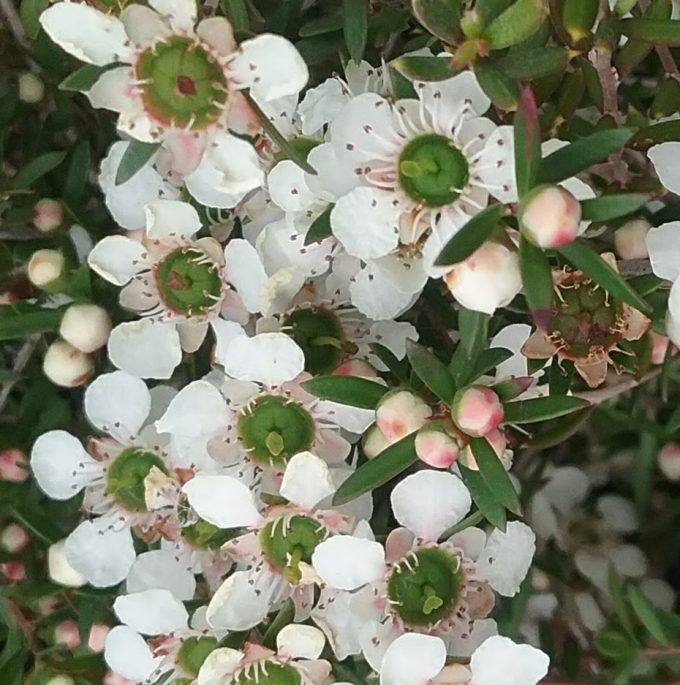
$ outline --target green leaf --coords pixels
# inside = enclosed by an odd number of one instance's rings
[[[638,618],[647,631],[656,641],[665,646],[671,646],[672,643],[667,634],[662,623],[657,614],[657,610],[638,588],[631,586],[628,589],[628,598],[633,609]]]
[[[553,289],[552,270],[548,258],[542,250],[530,242],[525,236],[520,236],[519,259],[521,276],[525,294],[533,320],[540,329],[547,330],[553,315]]]
[[[597,17],[599,5],[599,0],[564,0],[562,7],[562,23],[574,43],[586,38],[589,35]]]
[[[581,201],[582,219],[589,221],[607,221],[626,216],[635,212],[645,205],[648,200],[646,195],[630,193],[631,194],[620,194],[606,195],[591,199]]]
[[[680,431],[680,405],[678,405],[669,418],[666,424],[665,430],[671,435],[679,431]],[[672,350],[671,346],[668,347]]]
[[[516,514],[521,515],[521,505],[517,494],[506,470],[490,443],[484,438],[473,438],[469,444],[484,482],[499,503]]]
[[[498,16],[486,27],[483,36],[492,50],[500,50],[522,42],[534,34],[541,26],[548,13],[548,8],[546,0],[518,0]]]
[[[555,151],[542,160],[539,171],[539,180],[543,183],[558,183],[575,175],[606,159],[610,155],[619,151],[630,139],[633,134],[633,129],[621,127],[596,132],[588,136],[579,139]]]
[[[388,447],[375,457],[361,465],[358,469],[343,482],[334,495],[332,503],[335,506],[349,502],[363,494],[383,485],[401,473],[418,460],[415,450],[415,441],[416,433],[414,432]]]
[[[559,253],[578,269],[584,272],[597,284],[613,296],[624,301],[634,308],[647,315],[652,315],[652,309],[622,277],[603,260],[601,256],[590,247],[586,240],[580,238],[570,244],[558,249]]]
[[[153,143],[148,143],[132,140],[129,143],[122,157],[116,174],[115,185],[121,185],[128,181],[139,171],[140,171],[156,152],[159,148],[161,144]]]
[[[462,308],[459,312],[458,329],[459,327],[460,340],[449,365],[449,369],[457,387],[461,387],[469,381],[478,358],[486,348],[489,322],[489,316],[483,313],[469,310]]]
[[[680,24],[677,20],[667,19],[632,18],[621,20],[621,30],[622,34],[630,38],[655,45],[662,45],[672,47],[676,47],[680,46]]]
[[[633,621],[623,593],[623,586],[619,576],[612,566],[609,572],[608,580],[609,592],[613,607],[621,625],[631,640],[636,641]]]
[[[505,110],[516,110],[519,99],[520,91],[516,83],[501,69],[489,61],[478,61],[474,67],[474,72],[480,86],[485,93],[496,107]]]
[[[304,246],[319,242],[331,236],[332,232],[330,221],[332,206],[330,206],[315,219],[310,226],[305,237]]]
[[[481,376],[497,368],[502,363],[512,357],[514,353],[507,349],[499,347],[495,347],[481,352],[476,360],[473,370],[469,376],[469,382],[472,382]]]
[[[431,34],[448,44],[455,44],[460,37],[461,6],[459,0],[412,0],[412,9],[415,17]]]
[[[343,30],[345,42],[350,56],[354,62],[358,64],[362,59],[366,44],[368,27],[367,10],[367,0],[343,0]]]
[[[276,638],[281,629],[293,622],[295,614],[295,605],[289,597],[285,602],[267,628],[262,639],[262,644],[271,649],[276,649]]]
[[[0,310],[0,341],[11,340],[23,338],[39,333],[54,331],[59,329],[63,311],[56,309],[40,309],[36,311],[21,313],[13,313],[10,307],[2,306]]]
[[[473,217],[446,243],[435,262],[435,266],[446,266],[456,264],[464,260],[476,251],[493,233],[498,226],[504,211],[504,205],[496,204],[488,207]]]
[[[91,165],[91,159],[89,143],[87,140],[82,140],[75,148],[71,154],[67,169],[63,187],[63,197],[70,203],[77,202],[81,197],[86,187]]]
[[[390,62],[391,66],[408,79],[423,81],[438,81],[445,80],[455,75],[458,71],[450,57],[408,56],[404,56]]]
[[[623,77],[643,61],[653,48],[652,44],[647,42],[636,40],[628,40],[624,46],[615,52],[614,59],[614,65],[621,75]],[[673,8],[671,0],[652,0],[643,14],[644,19],[659,19],[664,20],[670,18]],[[622,27],[619,22],[619,29]]]
[[[464,482],[470,493],[475,504],[486,519],[490,523],[496,528],[505,532],[507,521],[505,507],[500,504],[483,479],[479,471],[469,469],[459,464],[461,475]]]
[[[525,377],[512,377],[496,383],[491,386],[495,394],[499,397],[502,402],[508,402],[513,400],[527,390],[533,384],[533,379],[530,375]]]
[[[300,37],[308,37],[326,34],[342,30],[344,21],[342,14],[330,14],[306,22],[300,29],[298,33]]]
[[[45,543],[49,545],[55,543],[63,537],[62,531],[57,527],[52,519],[47,515],[43,513],[36,507],[34,502],[25,502],[23,503],[10,505],[8,509],[9,515],[21,524],[25,526],[30,530]]]
[[[407,341],[407,356],[413,370],[429,389],[446,404],[450,404],[457,388],[447,367],[431,352],[424,347],[412,341]]]
[[[518,425],[538,422],[561,417],[588,408],[590,405],[586,400],[571,396],[548,396],[543,397],[514,401],[504,405],[504,423]]]
[[[249,29],[249,19],[246,0],[222,0],[221,4],[228,19],[236,33],[246,33]]]
[[[594,643],[595,649],[603,656],[618,662],[626,658],[631,653],[631,644],[627,636],[612,628],[605,628],[596,635]]]
[[[560,420],[547,429],[535,434],[523,444],[534,449],[544,449],[562,444],[572,435],[577,432],[589,417],[593,410],[593,406],[588,408],[575,412]]]
[[[503,57],[493,60],[492,64],[509,78],[528,81],[544,77],[565,70],[568,63],[570,53],[568,49],[560,46],[543,46],[545,47],[522,48],[511,51]]]
[[[338,376],[329,375],[325,376],[318,376],[302,383],[303,388],[311,394],[324,399],[351,406],[368,409],[375,409],[382,397],[388,392],[388,388],[379,383],[362,378],[349,376]]]
[[[514,136],[515,172],[518,191],[521,200],[536,184],[538,174],[541,163],[541,138],[538,120],[538,112],[535,98],[532,90],[528,87],[523,90],[520,98],[519,107],[514,119]]]
[[[659,123],[640,129],[630,141],[631,148],[645,150],[652,145],[660,143],[680,141],[680,120],[676,120],[678,119]]]
[[[20,11],[20,18],[27,35],[34,41],[40,32],[40,25],[39,18],[42,13],[49,5],[49,0],[21,0]]]
[[[58,86],[59,90],[74,92],[86,92],[93,86],[102,74],[112,67],[111,65],[101,66],[86,64],[70,74]]]
[[[59,166],[65,159],[67,151],[55,151],[46,153],[34,158],[25,165],[11,180],[9,184],[10,189],[25,189],[29,188],[38,180]]]

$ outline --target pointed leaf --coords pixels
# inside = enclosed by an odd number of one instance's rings
[[[457,388],[447,367],[431,352],[424,347],[413,342],[407,340],[407,353],[408,359],[414,371],[427,387],[446,404],[450,404]]]
[[[9,186],[12,189],[26,189],[33,185],[38,180],[59,166],[64,160],[67,154],[65,150],[45,153],[30,160],[10,181]]]
[[[450,78],[456,74],[458,70],[450,57],[408,56],[404,56],[392,61],[390,65],[408,79],[423,81],[440,81]]]
[[[480,312],[476,312],[462,308],[459,312],[458,329],[459,327],[460,340],[448,367],[458,388],[470,381],[478,358],[486,348],[489,322],[490,317]]]
[[[344,0],[343,7],[343,28],[345,43],[351,58],[357,65],[362,59],[366,44],[368,26],[367,11],[367,0]]]
[[[318,376],[303,383],[302,387],[311,394],[324,399],[351,406],[368,409],[374,409],[388,390],[385,386],[373,381],[358,377],[326,375],[328,376]]]
[[[543,46],[518,49],[512,51],[500,58],[493,60],[492,64],[509,78],[528,81],[544,77],[548,75],[564,71],[568,63],[570,52],[567,48],[559,46]]]
[[[483,36],[492,50],[500,50],[522,42],[531,36],[538,30],[548,14],[548,6],[546,0],[517,0],[514,4],[497,16],[485,29]]]
[[[459,24],[461,17],[461,6],[459,0],[412,0],[412,10],[417,20],[433,35],[448,44],[454,44],[460,36]]]
[[[590,404],[586,400],[571,396],[548,396],[510,402],[504,405],[504,423],[518,425],[538,422],[565,416],[574,412],[588,408]]]
[[[648,200],[647,195],[629,193],[631,194],[622,194],[606,195],[591,199],[581,201],[582,219],[588,221],[607,221],[626,216],[635,212],[644,206]]]
[[[464,482],[470,493],[475,504],[486,519],[490,523],[496,528],[505,533],[507,520],[505,507],[501,505],[484,481],[479,471],[469,469],[459,464],[461,475]]]
[[[519,258],[521,275],[525,294],[533,320],[540,329],[547,330],[553,314],[553,284],[551,267],[547,257],[541,249],[531,243],[525,237],[521,235],[519,249]]]
[[[469,443],[481,475],[485,483],[498,502],[511,511],[519,515],[521,514],[521,505],[517,494],[506,470],[490,443],[484,438],[475,438]]]
[[[536,101],[532,90],[528,87],[523,90],[520,98],[519,107],[514,119],[514,142],[516,183],[520,199],[530,191],[536,184],[541,161],[540,134]]]
[[[672,644],[657,613],[656,609],[646,597],[641,592],[638,588],[631,586],[628,589],[628,598],[635,613],[640,621],[648,632],[656,641],[665,646],[669,646]]]
[[[324,240],[332,235],[330,220],[332,205],[331,205],[314,220],[310,226],[305,237],[304,244],[307,245]]]
[[[111,65],[101,66],[86,64],[70,74],[58,86],[59,90],[75,92],[86,92],[92,87],[103,73],[112,67]]]
[[[632,19],[624,19],[621,23],[621,31],[626,37],[655,45],[663,45],[671,47],[676,47],[680,46],[680,22],[673,19],[667,19],[630,18]]]
[[[156,152],[159,148],[161,144],[153,143],[146,143],[133,140],[129,144],[122,157],[116,174],[115,185],[121,185],[133,177],[139,171],[140,171]]]
[[[483,351],[478,357],[475,363],[474,368],[470,375],[469,382],[472,382],[481,376],[497,368],[498,366],[512,357],[514,353],[506,348],[495,347]]]

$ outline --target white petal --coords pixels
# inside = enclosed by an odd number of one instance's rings
[[[186,32],[192,31],[197,17],[197,10],[195,0],[150,0],[149,3],[152,8],[169,21],[173,29]]]
[[[168,379],[181,360],[182,354],[179,336],[174,324],[163,324],[146,320],[121,323],[112,330],[108,343],[108,352],[110,360],[116,367],[129,373],[144,378]]]
[[[666,320],[666,324],[667,332],[669,337],[675,345],[680,347],[680,278],[672,286],[668,302],[668,312]]]
[[[201,21],[195,31],[201,40],[209,45],[220,54],[225,56],[233,52],[237,46],[234,38],[232,26],[226,18],[222,17],[210,17]]]
[[[591,581],[595,586],[604,591],[606,591],[608,584],[608,578],[611,561],[604,553],[596,552],[585,549],[578,549],[574,555],[574,563],[579,572]]]
[[[399,243],[399,219],[401,215],[401,209],[393,204],[394,197],[391,193],[368,187],[358,187],[347,195],[339,199],[332,209],[330,219],[333,233],[350,255],[363,259],[377,258],[389,254]]]
[[[64,500],[71,498],[84,488],[92,477],[90,473],[85,473],[87,466],[92,467],[97,464],[86,452],[79,440],[66,431],[54,430],[42,434],[34,443],[31,455],[31,468],[40,488],[53,499]]]
[[[574,601],[580,618],[586,628],[594,632],[602,628],[606,622],[606,618],[603,613],[597,602],[592,595],[586,592],[576,592],[574,595]]]
[[[184,178],[185,186],[194,199],[204,206],[225,209],[235,208],[241,201],[247,191],[241,191],[233,193],[226,192],[218,189],[224,178],[223,173],[212,163],[209,154],[204,154],[198,167],[189,175]]]
[[[146,231],[148,238],[166,240],[170,238],[177,240],[182,238],[186,239],[191,237],[201,229],[201,222],[196,210],[189,203],[173,200],[160,200],[150,203],[145,207],[146,225]]]
[[[559,512],[564,515],[571,513],[585,498],[590,488],[590,483],[587,475],[576,467],[566,466],[556,468],[550,479],[542,489],[543,493],[553,507]]]
[[[325,645],[325,638],[323,633],[319,629],[312,626],[305,625],[287,624],[278,634],[276,640],[277,654],[292,658],[317,659],[321,654]]]
[[[422,470],[406,478],[396,485],[391,494],[392,509],[398,522],[426,541],[436,541],[446,529],[462,520],[470,510],[471,500],[469,491],[458,477],[449,473],[430,470]]]
[[[259,312],[260,297],[268,278],[257,250],[247,241],[243,239],[234,239],[229,242],[225,249],[225,269],[228,280],[240,296],[247,310],[252,313]]]
[[[337,535],[326,540],[317,546],[312,557],[312,564],[319,575],[325,583],[337,589],[346,590],[353,590],[365,584],[381,578],[385,572],[385,555],[383,547],[379,543],[364,539],[346,535]]]
[[[514,164],[514,134],[512,126],[500,126],[488,138],[483,150],[476,159],[477,164],[474,172],[488,188],[488,192],[495,198],[504,203],[516,202],[518,197],[516,184]]]
[[[208,606],[207,621],[214,629],[224,629],[233,631],[248,630],[262,621],[268,612],[269,604],[265,593],[261,591],[257,592],[255,587],[249,583],[251,577],[249,573],[244,571],[238,571],[229,576],[215,593]]]
[[[107,634],[104,655],[108,666],[118,675],[136,682],[146,681],[152,674],[161,661],[161,657],[154,657],[152,652],[142,637],[133,630],[126,626],[116,626]]]
[[[648,567],[647,559],[642,551],[636,546],[629,544],[624,544],[613,549],[610,553],[610,557],[617,572],[622,575],[633,578],[638,578],[643,576],[647,573]]]
[[[414,86],[418,95],[431,112],[436,112],[439,129],[443,132],[449,133],[462,117],[461,106],[467,103],[466,115],[483,115],[488,109],[491,102],[480,86],[474,73],[468,69],[453,77],[443,81],[431,82],[415,82]]]
[[[535,685],[547,674],[549,665],[549,657],[541,651],[528,645],[518,645],[508,638],[494,635],[483,642],[472,655],[470,667],[475,685],[497,685],[501,682],[505,685]]]
[[[184,562],[178,561],[173,549],[160,549],[142,553],[137,558],[131,568],[126,581],[126,593],[138,593],[146,590],[157,589],[169,590],[178,600],[190,600],[194,598],[196,583],[194,575]]]
[[[262,521],[262,517],[258,511],[251,491],[245,484],[233,477],[221,475],[197,475],[186,483],[182,489],[192,506],[200,517],[220,528],[251,527],[258,526]]]
[[[680,193],[680,169],[677,162],[680,155],[680,142],[667,142],[650,147],[647,154],[652,163],[659,178],[664,187],[676,194]]]
[[[290,160],[283,160],[274,166],[267,178],[268,187],[273,202],[285,211],[292,212],[305,210],[315,202],[315,196],[309,189],[305,180],[305,171],[296,163]]]
[[[159,635],[169,633],[187,628],[188,614],[182,602],[175,598],[167,589],[151,589],[140,592],[117,597],[113,605],[114,611],[120,620],[138,632],[145,635]]]
[[[184,387],[171,401],[165,413],[155,424],[158,432],[171,434],[186,437],[212,436],[223,427],[227,416],[227,407],[224,399],[218,390],[208,381],[200,380],[191,383]]]
[[[121,13],[120,18],[124,25],[127,35],[132,42],[141,47],[146,47],[160,39],[161,37],[170,33],[169,28],[157,12],[146,6],[137,4],[127,5]]]
[[[210,322],[216,341],[214,354],[217,361],[223,365],[229,345],[233,342],[233,340],[237,337],[246,335],[240,324],[220,318],[216,318]]]
[[[339,157],[332,143],[322,143],[311,150],[306,161],[317,171],[315,175],[305,174],[306,185],[320,200],[334,201],[347,194],[357,186],[358,178],[355,172],[355,166],[352,161],[344,156]]]
[[[654,273],[657,277],[675,281],[680,275],[680,221],[672,221],[650,229],[647,234],[645,241]]]
[[[501,329],[492,339],[489,345],[492,348],[505,348],[512,352],[514,355],[496,367],[496,377],[501,378],[512,376],[524,376],[528,375],[527,361],[520,351],[522,347],[531,334],[531,327],[527,324],[511,324]]]
[[[230,682],[232,674],[236,671],[244,657],[242,652],[229,648],[219,648],[210,653],[199,670],[196,685],[222,685],[226,682]]]
[[[449,541],[464,552],[466,557],[474,561],[478,559],[483,552],[487,541],[487,537],[485,533],[481,528],[469,527],[452,536]]]
[[[396,318],[410,307],[416,298],[413,294],[405,293],[395,284],[391,276],[373,262],[369,262],[366,267],[361,269],[351,283],[349,289],[352,303],[364,315],[375,320],[384,320]]]
[[[288,500],[305,510],[311,510],[316,504],[335,491],[335,486],[327,464],[317,456],[309,452],[302,452],[293,456],[288,462],[280,488],[280,494]]]
[[[117,17],[103,13],[85,4],[67,2],[63,2],[47,8],[40,16],[40,23],[50,38],[67,52],[85,62],[101,66],[116,62],[127,61],[130,51],[126,46],[127,36],[123,25]]]
[[[304,135],[310,135],[316,133],[324,125],[332,121],[348,100],[349,95],[339,78],[332,77],[327,79],[319,85],[308,90],[298,106],[298,114],[302,123],[301,130]]]
[[[296,94],[303,89],[309,78],[309,73],[305,62],[293,44],[281,36],[270,34],[262,34],[241,44],[234,60],[229,63],[230,71],[239,88],[249,88],[255,99],[270,101],[284,96]]]
[[[215,137],[207,152],[209,163],[220,173],[217,190],[229,194],[245,193],[263,185],[264,179],[264,173],[260,165],[260,161],[256,151],[250,143],[235,136],[224,133]],[[190,183],[191,175],[186,180]]]
[[[53,582],[71,588],[78,588],[87,584],[87,581],[69,564],[65,554],[65,538],[51,545],[48,550],[48,555],[47,559],[49,579]]]
[[[118,371],[102,375],[95,379],[86,390],[84,398],[84,409],[89,420],[94,426],[118,439],[124,444],[138,434],[149,414],[151,406],[151,398],[145,383],[138,378],[122,371]]]
[[[66,555],[71,566],[95,587],[107,587],[115,585],[125,579],[136,556],[129,527],[123,527],[117,530],[102,526],[92,521],[83,521],[68,537],[65,546]]]
[[[304,354],[297,344],[288,336],[282,333],[263,333],[250,338],[244,336],[236,338],[228,348],[225,361],[225,370],[227,374],[238,380],[258,382],[268,386],[277,386],[293,379],[303,371],[305,362]]]
[[[87,93],[87,97],[94,108],[103,108],[118,112],[122,112],[131,107],[138,107],[138,98],[131,86],[134,76],[134,71],[128,66],[107,70],[101,75]]]
[[[635,507],[631,501],[622,497],[614,495],[603,495],[598,500],[596,506],[597,511],[603,519],[603,524],[610,530],[625,534],[634,532],[638,527],[638,519]]]
[[[414,633],[407,633],[394,640],[387,649],[383,657],[380,672],[380,685],[426,685],[441,672],[446,662],[446,648],[442,638]]]
[[[493,589],[503,596],[515,596],[531,565],[536,546],[534,533],[526,524],[515,521],[507,524],[506,532],[494,529],[489,538],[486,545],[477,562],[477,572],[479,577],[487,581]]]
[[[667,581],[657,578],[645,578],[640,583],[640,590],[658,609],[668,612],[672,612],[675,603],[676,593],[673,587]]]
[[[141,243],[121,235],[106,236],[96,244],[88,256],[88,264],[90,268],[107,281],[119,286],[125,285],[138,273],[146,267],[146,260],[147,254],[146,249]]]

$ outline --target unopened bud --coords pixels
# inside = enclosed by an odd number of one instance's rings
[[[29,71],[19,75],[18,82],[19,99],[28,104],[35,104],[39,102],[43,99],[45,90],[43,81],[37,76]]]
[[[66,263],[63,255],[60,251],[51,249],[41,249],[33,253],[27,267],[27,274],[29,279],[33,285],[47,292],[56,292],[65,285]]]
[[[460,451],[460,447],[458,441],[448,432],[441,427],[425,425],[418,433],[415,440],[415,450],[419,459],[425,463],[435,468],[449,468],[458,458]]]
[[[341,364],[333,371],[333,375],[348,376],[353,376],[372,379],[377,377],[377,373],[373,366],[364,360],[356,359],[352,359]]]
[[[0,451],[0,480],[15,482],[24,482],[29,476],[28,463],[25,453],[18,449],[11,448]]]
[[[54,582],[67,587],[82,587],[87,581],[76,571],[72,567],[66,558],[65,549],[65,539],[51,545],[48,551],[48,574],[51,580]]]
[[[97,350],[106,345],[112,326],[110,316],[104,308],[93,304],[74,304],[67,309],[63,316],[59,332],[63,339],[82,352],[89,353]]]
[[[548,186],[536,189],[529,197],[524,206],[520,216],[520,222],[524,234],[531,242],[544,249],[554,249],[569,244],[578,236],[581,219],[581,205],[570,192],[560,186]]]
[[[9,583],[19,583],[26,579],[26,570],[24,564],[19,561],[11,561],[6,563],[0,564],[0,574],[2,574]]]
[[[69,676],[63,674],[59,674],[50,678],[46,683],[46,685],[75,685],[75,681]]]
[[[614,244],[616,252],[621,259],[643,259],[649,256],[646,240],[647,235],[651,227],[650,223],[644,219],[635,219],[627,222],[614,232]]]
[[[659,452],[657,459],[660,470],[669,481],[676,482],[680,481],[680,444],[673,442],[669,442],[664,445]]]
[[[471,386],[458,391],[454,397],[451,412],[452,419],[458,428],[465,433],[473,437],[483,437],[498,427],[503,420],[504,415],[503,406],[499,397],[492,389],[484,386]]]
[[[12,523],[5,527],[0,534],[0,544],[2,548],[11,554],[17,554],[28,545],[30,538],[26,530],[21,526]]]
[[[63,387],[77,387],[85,383],[92,375],[94,371],[94,363],[91,356],[80,351],[64,340],[57,340],[50,345],[45,355],[43,363],[43,370],[46,376],[56,385]]]
[[[673,345],[672,344],[668,337],[659,334],[652,330],[650,333],[652,341],[652,350],[650,360],[653,365],[661,365],[665,360],[669,345]],[[671,354],[675,354],[677,351],[674,346]]]
[[[48,198],[43,198],[37,202],[34,208],[33,221],[35,228],[44,233],[48,233],[53,231],[61,225],[63,220],[63,210],[61,205],[58,201]]]
[[[364,453],[369,460],[375,457],[392,444],[383,434],[377,425],[373,425],[365,432],[362,443]]]
[[[93,624],[90,630],[88,638],[88,648],[95,653],[100,653],[104,651],[106,638],[110,631],[109,625],[101,624]]]
[[[412,392],[405,390],[398,390],[387,394],[381,401],[376,411],[376,423],[382,433],[391,445],[399,440],[422,427],[431,415],[431,409],[424,400]]]
[[[57,624],[54,630],[54,639],[55,643],[64,647],[69,650],[73,650],[80,645],[80,639],[78,626],[73,620],[65,620]]]

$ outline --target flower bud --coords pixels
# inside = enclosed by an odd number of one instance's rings
[[[56,292],[65,285],[66,265],[63,254],[57,250],[49,249],[41,249],[33,253],[27,267],[27,274],[30,281],[33,285],[47,292]]]
[[[43,198],[37,202],[34,208],[33,223],[36,229],[44,233],[49,233],[55,230],[62,224],[63,218],[63,212],[61,204],[57,201],[49,198]]]
[[[94,363],[91,356],[80,351],[64,340],[57,340],[50,345],[43,360],[43,370],[46,376],[56,385],[63,387],[78,387],[87,381],[92,375],[94,371]]]
[[[91,353],[106,345],[112,326],[110,316],[104,308],[93,304],[74,304],[69,307],[64,314],[59,331],[61,337],[77,349],[85,353]]]
[[[680,445],[676,442],[669,442],[664,445],[659,452],[657,458],[658,464],[661,471],[668,480],[672,482],[676,482],[680,481]]]
[[[650,361],[654,365],[659,365],[664,362],[668,348],[672,344],[668,337],[659,334],[652,330],[650,333],[652,341],[652,349]],[[671,354],[674,354],[678,351],[674,348]]]
[[[529,197],[525,203],[520,216],[520,221],[523,232],[531,242],[544,249],[553,249],[569,244],[578,236],[581,219],[581,205],[570,192],[560,186],[545,186],[536,189]]]
[[[29,542],[30,538],[26,530],[22,527],[13,523],[5,527],[0,534],[0,544],[2,548],[11,554],[16,554],[26,547]]]
[[[333,371],[333,375],[350,376],[372,379],[377,377],[377,373],[373,366],[364,360],[356,359],[352,359],[341,364]]]
[[[75,685],[75,681],[69,676],[63,674],[59,674],[52,677],[47,681],[45,685]]]
[[[11,561],[6,563],[0,564],[0,574],[2,574],[8,582],[13,583],[21,582],[26,579],[26,570],[24,564],[19,561]]]
[[[650,223],[644,219],[635,219],[627,222],[614,232],[614,244],[616,252],[621,259],[640,259],[647,258],[649,254],[646,242],[646,237],[651,227]]]
[[[372,425],[365,433],[362,442],[364,452],[367,458],[371,459],[375,457],[379,454],[391,444],[383,434],[377,425]]]
[[[26,456],[24,452],[18,449],[11,448],[0,451],[0,480],[15,482],[24,482],[29,476],[28,464]]]
[[[45,90],[43,81],[37,76],[30,72],[25,72],[18,77],[18,83],[19,99],[28,104],[35,104],[39,102],[43,99]]]
[[[454,298],[467,309],[489,314],[493,314],[497,308],[507,305],[521,291],[522,285],[517,252],[501,243],[492,241],[487,241],[464,261],[457,264],[444,276],[444,281]]]
[[[65,550],[65,539],[51,545],[48,551],[48,574],[51,580],[54,582],[67,587],[82,587],[87,581],[78,573],[72,568],[66,557]]]
[[[456,426],[465,433],[473,437],[483,437],[500,425],[504,415],[503,406],[497,394],[490,388],[483,386],[471,386],[458,391],[454,397],[452,405],[451,415]]]
[[[90,630],[88,638],[88,648],[95,653],[100,653],[104,651],[106,638],[110,631],[110,627],[104,624],[93,624]]]
[[[415,448],[418,458],[425,463],[435,468],[449,468],[458,458],[460,451],[460,447],[456,439],[442,427],[425,425],[418,433],[415,440]]]
[[[376,424],[384,436],[391,444],[399,440],[422,427],[431,415],[432,411],[422,398],[407,390],[399,390],[387,394],[381,401],[376,411]]]
[[[80,645],[79,629],[76,623],[71,620],[64,620],[57,624],[54,630],[54,639],[55,643],[64,647],[69,650],[73,650]]]
[[[504,458],[507,445],[507,439],[505,433],[501,430],[496,429],[483,436],[491,446],[496,454],[503,464],[507,471],[510,465],[506,463],[508,460]],[[462,452],[459,458],[463,465],[472,470],[478,470],[479,468],[470,446],[467,446]]]

